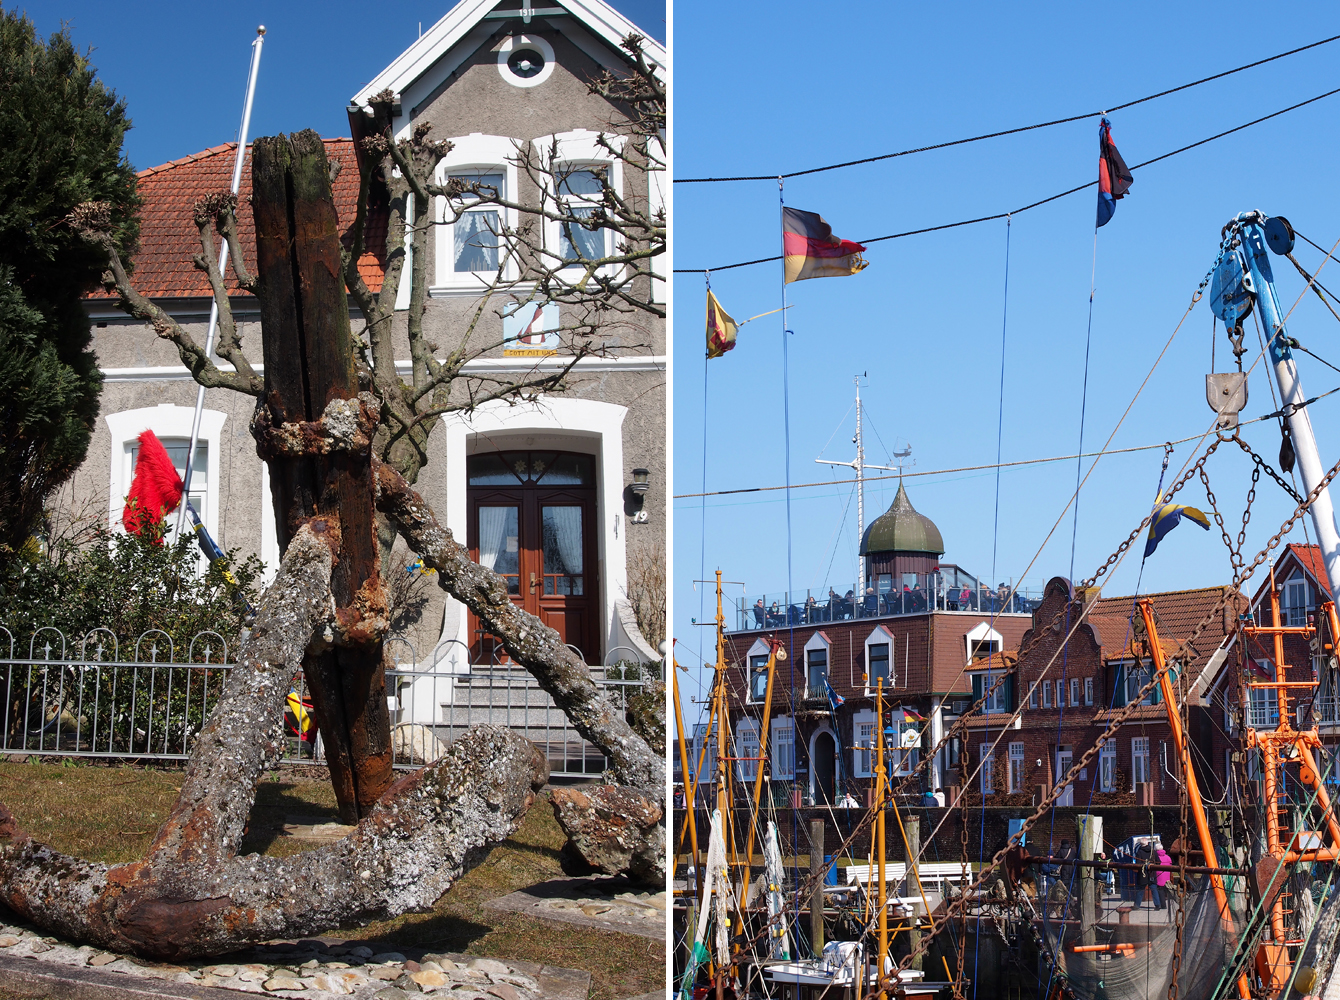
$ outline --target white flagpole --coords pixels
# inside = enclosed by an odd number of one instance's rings
[[[236,195],[239,191],[261,54],[266,28],[262,25],[257,28],[257,36],[252,44],[252,57],[230,188],[231,193]],[[205,393],[205,386],[199,386],[197,395],[183,479],[184,486],[182,501],[178,508],[177,529],[179,535],[184,526],[192,474],[193,461],[199,433]],[[219,314],[217,301],[212,301],[205,348],[206,358],[212,353]],[[221,273],[225,271],[228,258],[228,249],[226,241],[221,248],[218,265]]]

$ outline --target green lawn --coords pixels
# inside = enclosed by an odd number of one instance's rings
[[[564,839],[543,796],[526,815],[521,827],[440,899],[432,912],[341,931],[348,938],[376,939],[403,946],[544,963],[589,971],[592,976],[592,1000],[612,1000],[664,990],[664,946],[648,938],[544,922],[525,915],[484,909],[481,903],[542,881],[563,876],[558,854]],[[0,797],[34,838],[64,852],[111,864],[140,858],[175,798],[182,778],[180,769],[37,763],[17,764],[0,759]],[[277,835],[277,829],[291,816],[334,818],[334,797],[328,781],[310,779],[298,768],[288,768],[261,781],[242,852],[282,856],[318,845]],[[1,988],[0,1000],[20,1000]]]

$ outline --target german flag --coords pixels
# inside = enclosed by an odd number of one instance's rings
[[[783,238],[785,265],[785,283],[812,278],[853,275],[866,267],[868,262],[861,257],[866,248],[862,245],[835,237],[828,223],[819,214],[783,207]]]
[[[739,326],[723,309],[710,288],[707,292],[707,359],[722,357],[727,352],[734,348]]]

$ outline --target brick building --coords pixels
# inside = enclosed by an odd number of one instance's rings
[[[1090,598],[1060,577],[1050,580],[1021,643],[1002,657],[980,657],[968,666],[978,695],[1006,670],[1018,668],[987,705],[984,713],[968,721],[968,768],[950,775],[952,785],[971,777],[968,796],[991,805],[1026,805],[1051,788],[1097,740],[1114,714],[1126,707],[1152,675],[1144,627],[1132,597],[1099,598],[1067,643],[1065,638]],[[1226,595],[1227,600],[1175,669],[1193,689],[1188,730],[1201,788],[1215,800],[1223,794],[1226,735],[1222,728],[1222,711],[1203,704],[1200,692],[1227,673],[1221,666],[1232,658],[1218,657],[1210,668],[1215,676],[1202,678],[1216,650],[1231,646],[1235,621],[1247,601],[1224,586],[1151,594],[1164,652],[1171,661],[1181,644]],[[1177,803],[1180,792],[1180,769],[1161,697],[1156,687],[1057,801],[1062,806]],[[972,774],[983,757],[990,763]]]

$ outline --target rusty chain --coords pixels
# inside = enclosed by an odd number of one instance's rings
[[[1273,479],[1298,505],[1305,502],[1304,497],[1299,494],[1293,486],[1285,481],[1273,468],[1251,449],[1249,445],[1235,432],[1233,439],[1246,454],[1250,457],[1257,467],[1257,471],[1263,471]]]
[[[1241,551],[1245,544],[1246,532],[1251,515],[1251,510],[1260,476],[1259,468],[1253,468],[1251,483],[1244,506],[1242,526],[1235,545],[1227,530],[1224,519],[1218,508],[1217,499],[1210,485],[1207,473],[1202,467],[1200,474],[1213,517],[1219,528],[1230,559],[1230,573],[1235,576],[1242,570],[1243,562]]]

